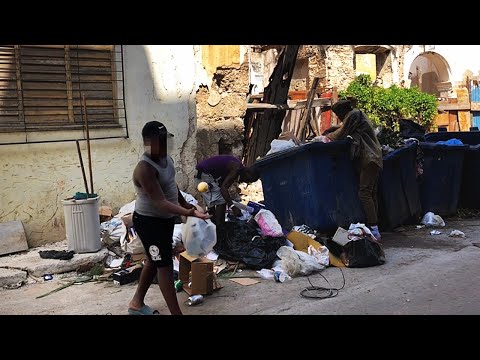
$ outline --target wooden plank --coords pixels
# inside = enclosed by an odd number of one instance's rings
[[[7,107],[14,108],[18,108],[19,103],[18,99],[12,100],[4,100],[0,99],[0,107],[3,108],[9,108]]]
[[[34,48],[21,45],[20,48],[22,57],[34,57],[36,58],[41,57],[60,58],[60,59],[64,58],[64,48],[52,49],[41,48],[35,47]]]
[[[306,137],[307,131],[307,126],[311,127],[310,128],[310,131],[314,131],[313,130],[310,125],[311,111],[313,100],[315,95],[319,80],[319,77],[315,77],[313,81],[312,86],[309,92],[305,109],[302,115],[302,117],[300,123],[300,136],[299,140],[304,141]]]
[[[11,221],[0,223],[0,255],[10,254],[16,252],[28,250],[28,244],[26,239],[26,235],[21,221],[15,220],[16,221]]]
[[[23,85],[23,89],[26,90],[62,90],[66,92],[67,88],[66,82],[34,82],[24,81],[22,83]]]
[[[85,82],[96,82],[101,81],[106,82],[110,82],[112,81],[111,76],[110,74],[100,75],[90,75],[84,74],[79,77],[77,73],[72,72],[72,81],[73,83],[78,82],[84,83]]]
[[[65,116],[68,115],[68,108],[66,107],[53,107],[47,108],[46,107],[39,109],[35,108],[29,109],[31,108],[25,108],[25,115],[31,116],[44,115],[61,115]]]
[[[1,91],[10,90],[16,90],[17,88],[17,86],[16,79],[14,80],[0,80],[0,89]]]
[[[66,82],[66,77],[65,73],[61,74],[53,74],[55,73],[50,74],[28,73],[23,73],[21,78],[25,81],[32,81],[53,82],[60,82],[58,81]]]
[[[97,67],[103,68],[102,67],[110,68],[111,66],[111,62],[113,62],[109,59],[89,60],[85,60],[78,58],[72,56],[71,58],[72,66],[83,68],[82,67],[86,68]]]
[[[64,57],[60,58],[49,58],[45,57],[47,58],[22,58],[21,62],[23,66],[43,66],[41,67],[48,66],[60,66],[64,67],[65,61]]]
[[[53,90],[49,91],[45,90],[24,90],[23,95],[24,99],[38,98],[39,99],[67,99],[67,91],[65,90]]]
[[[113,50],[114,45],[70,45],[70,47],[72,50],[76,49],[81,50],[85,50],[104,51],[109,51]]]
[[[471,102],[471,111],[480,111],[480,102]]]
[[[111,77],[111,73],[110,66],[106,67],[81,67],[83,66],[78,67],[72,60],[71,67],[72,75],[76,74],[85,75],[97,75],[107,74]]]
[[[263,113],[259,113],[252,125],[252,130],[247,128],[247,132],[253,131],[251,137],[247,138],[243,156],[245,165],[249,165],[253,164],[258,156],[264,156],[269,149],[271,141],[277,138],[281,131],[282,123],[285,116],[285,110],[280,110],[266,109]],[[291,80],[298,52],[299,45],[286,45],[284,49],[279,55],[277,63],[271,76],[269,85],[265,88],[263,100],[267,103],[276,104],[287,104],[287,99]]]
[[[2,125],[7,124],[18,124],[19,122],[19,120],[18,111],[17,114],[13,116],[0,116],[0,122]]]
[[[95,106],[102,107],[113,107],[112,100],[98,100],[86,99],[87,107],[97,107]],[[82,106],[80,105],[81,101],[79,99],[74,97],[74,101],[73,102],[74,106]]]
[[[439,104],[436,108],[440,111],[452,111],[465,110],[469,110],[472,108],[471,107],[470,103],[454,103],[450,104]]]
[[[90,91],[84,90],[82,87],[82,91],[78,91],[74,90],[72,93],[74,98],[78,98],[80,97],[80,93],[84,93],[87,98],[92,100],[95,99],[109,99],[111,100],[115,98],[112,91],[88,90]]]
[[[93,60],[97,59],[104,60],[109,60],[112,58],[111,53],[110,51],[90,51],[82,50],[70,49],[71,58],[74,59]]]
[[[65,65],[63,60],[62,63],[54,65],[50,64],[40,65],[33,65],[23,64],[22,62],[22,73],[27,74],[25,73],[29,73],[36,74],[34,73],[43,74],[64,74],[65,70]]]
[[[33,99],[24,99],[24,106],[27,107],[50,107],[65,106],[65,108],[68,108],[68,104],[66,99],[62,100],[62,99],[41,100]]]
[[[110,91],[110,93],[113,89],[113,85],[111,81],[109,82],[100,83],[98,82],[82,82],[81,84],[78,82],[73,82],[72,85],[73,90],[83,91],[87,92],[88,91],[94,90],[105,91]]]
[[[27,124],[36,123],[57,122],[69,122],[69,120],[68,115],[25,115],[25,121]]]
[[[0,109],[0,116],[17,116],[18,118],[18,109],[14,109],[16,110],[9,108],[11,109]]]
[[[2,90],[0,93],[0,99],[7,99],[12,98],[16,99],[17,97],[17,90],[15,89],[5,89],[7,90]]]

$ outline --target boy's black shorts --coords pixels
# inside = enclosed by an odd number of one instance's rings
[[[134,212],[133,217],[133,222],[134,228],[140,238],[145,250],[147,257],[158,267],[166,267],[174,264],[173,263],[172,240],[175,222],[175,218],[173,217],[168,219],[146,216]]]

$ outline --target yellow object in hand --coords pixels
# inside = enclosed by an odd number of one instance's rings
[[[209,187],[208,183],[204,182],[200,182],[197,187],[197,188],[199,192],[204,192],[208,191]]]

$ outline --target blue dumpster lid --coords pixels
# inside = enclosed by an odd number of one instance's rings
[[[338,152],[342,152],[347,151],[351,141],[345,140],[341,140],[328,143],[317,142],[313,142],[305,144],[292,148],[291,148],[268,155],[265,156],[254,163],[254,166],[259,167],[259,168],[270,164],[277,161],[283,160],[289,157],[294,156],[306,151],[324,151],[327,153]]]

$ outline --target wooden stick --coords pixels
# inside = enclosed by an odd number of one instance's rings
[[[85,116],[86,134],[87,140],[88,158],[90,178],[90,186],[91,194],[95,193],[94,192],[93,179],[92,165],[91,156],[90,140],[89,135],[89,129],[87,112],[85,95],[82,92],[82,103]],[[88,197],[88,192],[87,194],[87,199]]]
[[[88,199],[88,197],[89,192],[88,187],[87,180],[84,167],[83,161],[79,144],[79,142],[77,139],[76,142],[77,150],[81,167],[84,183],[85,188],[87,196]]]
[[[319,78],[315,77],[313,81],[311,89],[310,89],[306,104],[305,109],[300,122],[300,136],[299,140],[304,141],[306,137],[307,130],[307,126],[309,127],[310,131],[311,131],[316,135],[313,130],[310,123],[311,111],[312,105],[316,91],[317,85],[318,87]]]

